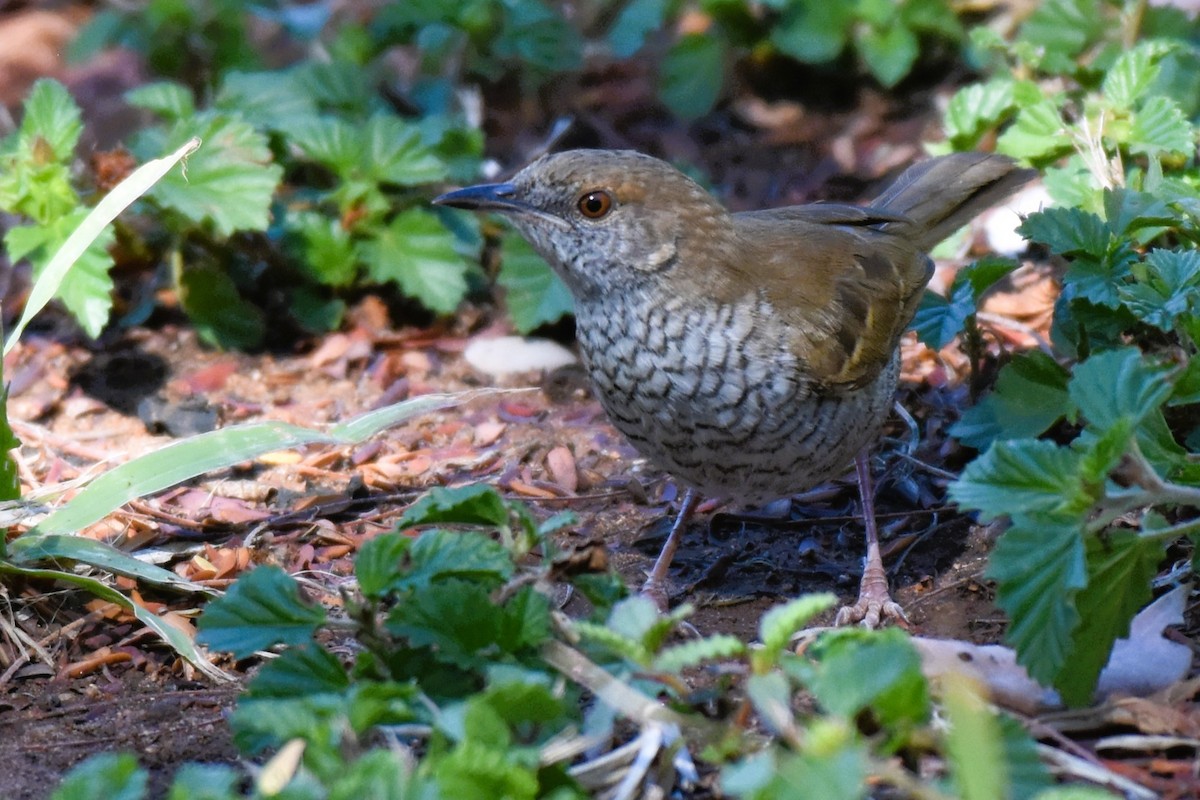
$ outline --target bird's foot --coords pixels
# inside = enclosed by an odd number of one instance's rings
[[[890,622],[910,631],[912,627],[902,607],[892,599],[884,582],[882,586],[878,583],[863,581],[857,603],[840,608],[835,619],[835,625],[840,627],[857,624],[870,629],[880,629],[886,622]]]

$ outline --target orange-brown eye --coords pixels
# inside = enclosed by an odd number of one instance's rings
[[[608,192],[602,191],[592,191],[583,195],[578,202],[577,206],[581,214],[590,219],[600,219],[607,215],[611,210],[613,204],[612,199]]]

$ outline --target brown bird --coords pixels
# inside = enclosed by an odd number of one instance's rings
[[[858,602],[839,611],[838,624],[860,621],[874,628],[886,618],[905,623],[903,611],[890,597],[880,555],[866,455],[892,405],[899,372],[898,345],[933,271],[927,250],[989,206],[1005,198],[1035,174],[1002,156],[966,153],[927,160],[909,169],[869,207],[824,203],[731,214],[694,181],[663,161],[631,151],[577,150],[542,156],[504,183],[468,187],[434,199],[444,206],[502,212],[554,268],[574,296],[579,343],[600,400],[612,421],[644,455],[687,487],[680,513],[642,591],[665,607],[667,570],[700,494],[754,503],[789,496],[842,474],[855,461],[866,523],[867,554]]]

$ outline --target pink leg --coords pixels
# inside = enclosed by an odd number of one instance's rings
[[[688,488],[682,501],[680,510],[667,539],[641,590],[642,594],[652,600],[661,612],[668,609],[667,579],[670,565],[681,541],[688,522],[700,499],[699,493]]]
[[[859,486],[866,533],[867,551],[858,600],[854,605],[841,607],[837,615],[835,625],[842,626],[857,623],[872,629],[880,628],[886,619],[908,629],[909,623],[901,606],[892,600],[889,593],[887,577],[882,563],[874,510],[874,491],[869,468],[869,451],[865,448],[854,459]]]

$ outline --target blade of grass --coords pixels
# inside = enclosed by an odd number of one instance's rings
[[[485,389],[453,394],[430,394],[365,413],[331,428],[327,432],[283,423],[254,423],[232,426],[174,442],[123,464],[97,477],[73,498],[17,540],[44,535],[73,533],[98,521],[130,500],[152,494],[206,472],[228,467],[269,452],[312,443],[355,444],[389,427],[414,416],[506,390]]]
[[[217,681],[227,682],[233,680],[232,676],[213,666],[199,651],[191,637],[159,616],[138,605],[124,595],[97,579],[58,570],[22,567],[0,561],[0,572],[32,578],[66,582],[76,586],[102,599],[115,603],[133,614],[136,618],[164,640],[177,652],[207,676]]]
[[[31,291],[20,319],[6,339],[3,352],[6,356],[16,343],[29,322],[54,296],[68,270],[108,224],[159,180],[177,163],[200,146],[200,139],[194,138],[168,156],[148,162],[129,175],[98,203],[47,264]]]
[[[50,560],[63,559],[80,562],[124,576],[184,591],[216,594],[215,590],[187,580],[166,569],[142,561],[100,541],[78,536],[50,535],[31,536],[27,535],[18,538],[11,543],[8,555],[14,565],[43,563]]]

